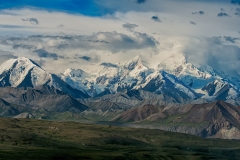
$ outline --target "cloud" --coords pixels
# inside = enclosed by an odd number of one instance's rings
[[[240,16],[240,8],[236,8],[236,10],[235,15]]]
[[[214,42],[216,44],[222,45],[223,43],[222,37],[220,36],[215,36],[211,38],[211,42]]]
[[[158,16],[153,16],[150,18],[156,22],[162,22]]]
[[[42,67],[43,66],[45,65],[46,61],[42,59],[38,60],[35,60],[34,58],[34,62],[38,64],[38,65]]]
[[[219,12],[217,16],[220,17],[228,17],[230,16],[226,13],[222,12],[220,14]]]
[[[34,50],[36,49],[36,44],[35,46],[36,39],[30,37],[26,38],[18,37],[3,37],[1,38],[0,39],[0,44],[8,46],[10,46],[14,49],[19,49]]]
[[[60,25],[58,26],[56,27],[58,28],[64,28],[64,25]]]
[[[138,25],[134,24],[126,23],[122,25],[122,26],[130,31],[134,30],[137,26],[138,28]]]
[[[91,60],[91,57],[87,56],[81,56],[83,57],[79,57],[84,60],[89,61]]]
[[[240,40],[240,38],[237,38],[229,36],[224,36],[224,39],[229,42],[234,43],[236,43],[237,40]]]
[[[12,29],[25,28],[31,28],[29,27],[22,26],[16,25],[8,25],[0,24],[0,28]]]
[[[146,2],[148,0],[136,0],[136,3],[141,4]]]
[[[209,65],[210,66],[214,69],[218,71],[224,71],[229,74],[235,71],[238,71],[240,66],[240,49],[239,47],[235,45],[223,44],[218,42],[211,38],[193,38],[189,44],[186,43],[185,47],[184,52],[189,60],[193,61],[196,64],[202,67],[205,65]],[[229,40],[228,38],[225,39]]]
[[[122,51],[133,50],[137,50],[145,48],[155,48],[158,43],[154,38],[150,36],[145,33],[134,32],[132,36],[121,33],[115,32],[99,32],[92,35],[86,36],[63,36],[51,37],[51,42],[55,44],[52,48],[60,48],[64,50],[69,49],[93,50],[108,50],[112,52],[112,53],[116,53]]]
[[[13,58],[17,58],[17,56],[15,56],[13,52],[6,51],[0,50],[0,65],[7,60]]]
[[[192,12],[192,14],[197,14],[202,15],[206,13],[203,11],[199,11],[197,12]]]
[[[99,64],[105,67],[108,67],[117,68],[117,65],[110,63],[106,62],[102,62],[104,63]]]
[[[116,53],[122,51],[137,49],[137,50],[145,48],[155,48],[158,43],[154,38],[150,36],[145,33],[134,32],[134,36],[127,35],[122,33],[114,32],[100,32],[87,37],[84,37],[81,41],[81,39],[79,40],[83,43],[82,48],[86,48],[88,50],[92,48],[96,49],[97,50],[109,50],[113,53]]]
[[[157,53],[158,49],[159,42],[157,40],[145,33],[133,32],[129,35],[121,33],[115,32],[100,32],[90,35],[64,35],[64,34],[52,36],[37,35],[17,37],[0,37],[0,45],[9,48],[13,48],[14,52],[18,52],[18,56],[25,56],[34,59],[38,59],[42,58],[46,61],[45,66],[49,66],[47,68],[48,70],[50,65],[54,72],[59,72],[62,68],[69,67],[76,65],[81,63],[81,67],[100,62],[101,61],[108,61],[116,63],[119,61],[128,59],[128,57],[132,58],[133,55],[147,53],[152,54]],[[52,58],[60,63],[66,65],[57,68],[53,65]],[[74,60],[79,62],[75,64],[69,62]]]
[[[205,12],[203,11],[199,11],[200,16],[201,15],[205,14]]]
[[[19,16],[19,14],[11,13],[6,12],[6,10],[0,10],[0,15],[14,16]],[[1,8],[1,7],[0,6],[0,8]]]
[[[217,36],[213,37],[212,38],[213,41],[211,42],[214,42],[216,44],[223,45],[225,43],[229,42],[235,44],[236,42],[236,41],[240,40],[240,38],[233,37],[229,36],[220,36],[216,37]]]
[[[28,49],[26,50],[36,49],[36,47],[35,46],[27,45],[21,44],[23,45],[19,44],[15,44],[11,46],[13,47],[11,48],[16,49]]]
[[[30,18],[28,19],[22,19],[22,21],[27,21],[31,23],[31,24],[35,24],[38,25],[39,23],[39,21],[35,18]]]
[[[98,55],[101,59],[97,65],[105,62],[118,63],[116,62],[129,59],[139,54],[141,55],[152,56],[150,63],[156,59],[160,61],[161,57],[157,59],[155,56],[160,55],[164,56],[172,53],[171,48],[184,47],[180,39],[183,37],[207,37],[220,36],[219,45],[239,45],[239,40],[235,40],[235,43],[225,40],[224,36],[240,37],[238,33],[240,24],[239,17],[235,15],[235,8],[240,6],[235,6],[230,14],[230,10],[233,5],[228,2],[219,3],[192,1],[187,0],[181,1],[174,0],[170,1],[160,0],[151,0],[141,5],[137,4],[135,0],[125,0],[121,1],[112,1],[109,3],[100,4],[104,7],[112,9],[112,14],[101,17],[102,16],[93,17],[54,11],[50,12],[42,10],[14,9],[5,12],[18,14],[19,16],[0,15],[1,24],[16,26],[23,24],[32,27],[31,29],[26,28],[13,30],[14,27],[9,29],[5,28],[1,29],[1,35],[8,35],[5,37],[0,37],[0,46],[2,50],[7,50],[12,51],[20,56],[25,56],[34,59],[42,59],[46,61],[45,65],[47,69],[56,70],[63,70],[67,67],[83,68],[87,65],[94,64],[92,54]],[[65,58],[53,61],[53,55],[40,58],[35,50],[43,49],[50,54],[54,53]],[[34,17],[40,21],[40,26],[32,25],[28,22],[22,22],[21,18],[29,18]],[[231,18],[216,18],[217,14],[221,12],[220,7],[224,7]],[[157,19],[167,23],[158,24],[150,18],[156,15]],[[91,61],[80,59],[84,56],[90,57]],[[190,25],[190,20],[198,24],[194,26]],[[196,11],[198,15],[191,15],[192,11]],[[171,37],[171,40],[165,41],[166,37]],[[201,15],[199,11],[203,10],[205,14]],[[65,26],[62,28],[57,28],[61,25]],[[110,0],[102,0],[107,3]],[[155,62],[151,64],[153,65],[160,62]],[[77,61],[73,64],[69,62]],[[127,31],[132,29],[132,32]],[[62,64],[57,66],[56,64]]]
[[[189,23],[193,25],[196,25],[196,22],[190,21]]]
[[[51,53],[43,49],[39,49],[32,52],[38,53],[36,54],[41,58],[51,58],[55,60],[58,60],[58,58],[65,58],[63,56],[59,56],[59,55],[55,53]]]
[[[90,62],[95,63],[99,62],[101,59],[101,57],[97,54],[92,53],[90,54],[84,53],[87,55],[79,55],[81,56],[77,55],[73,58],[76,59],[84,60],[80,62],[84,62],[84,61],[88,63]]]

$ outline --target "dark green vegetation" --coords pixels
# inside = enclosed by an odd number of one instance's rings
[[[184,134],[167,132],[158,130],[138,129],[118,127],[103,125],[84,124],[75,122],[60,122],[39,120],[21,119],[0,119],[0,159],[105,159],[155,159],[232,159],[230,160],[239,159],[240,155],[240,141],[234,140],[206,139]]]

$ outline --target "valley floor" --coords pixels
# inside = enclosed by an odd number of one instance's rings
[[[208,139],[201,138],[185,134],[168,132],[159,130],[138,129],[122,127],[118,127],[107,125],[85,124],[76,122],[61,122],[40,120],[18,119],[0,119],[0,159],[230,159],[232,160],[240,158],[240,141],[234,140]]]

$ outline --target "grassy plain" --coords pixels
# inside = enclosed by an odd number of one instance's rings
[[[230,160],[239,159],[240,155],[240,141],[233,140],[207,139],[189,135],[158,130],[141,129],[122,127],[118,127],[106,125],[87,124],[76,122],[63,122],[40,120],[18,119],[8,119],[0,119],[0,159],[82,159],[104,159],[121,160],[150,159],[150,160],[161,159],[232,159]]]

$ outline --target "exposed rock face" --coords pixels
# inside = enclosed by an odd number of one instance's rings
[[[234,86],[233,85],[226,82],[222,80],[216,80],[208,84],[202,88],[202,91],[206,92],[208,96],[214,96],[216,100],[220,100],[235,99],[239,96],[239,90]]]
[[[52,119],[48,116],[46,115],[42,115],[37,119],[43,120],[47,120]]]
[[[159,129],[175,132],[179,132],[184,133],[191,134],[203,137],[221,138],[232,139],[239,139],[240,131],[240,108],[224,102],[222,101],[215,101],[217,102],[202,104],[193,104],[181,106],[176,106],[160,107],[148,105],[126,111],[121,114],[113,119],[114,121],[133,122],[143,121],[148,122],[148,125],[144,124],[143,125],[136,123],[133,125],[143,127]]]
[[[16,105],[11,104],[8,102],[0,98],[0,115],[1,117],[5,117],[14,116],[20,113],[20,112],[17,108],[21,107]]]
[[[141,121],[147,118],[149,120],[155,120],[156,118],[156,117],[160,116],[161,118],[165,118],[166,116],[162,113],[161,112],[162,108],[157,106],[149,105],[145,105],[142,107],[134,108],[127,111],[121,114],[113,119],[115,121],[132,122],[137,121]],[[157,115],[159,116],[156,116]]]
[[[234,127],[230,128],[231,129],[227,128],[223,128],[218,132],[216,132],[218,133],[214,136],[210,138],[215,138],[230,139],[240,139],[240,130],[238,128]]]
[[[123,110],[123,111],[128,109],[133,107],[122,103],[117,103],[106,100],[98,100],[100,101],[89,102],[85,104],[91,109],[94,110],[100,110],[104,111],[113,110],[111,111],[116,110]]]
[[[30,113],[22,113],[18,115],[13,118],[24,118],[31,119],[35,119],[35,117]]]
[[[172,95],[162,94],[157,94],[146,91],[140,90],[122,90],[122,91],[115,94],[111,94],[105,95],[101,97],[97,97],[88,99],[84,99],[88,102],[91,102],[103,100],[107,100],[111,102],[128,105],[128,106],[137,107],[150,104],[155,105],[175,105],[186,104],[191,103],[191,100],[182,98],[178,98],[176,99],[171,96]]]
[[[23,106],[25,106],[25,109],[33,109],[31,110],[44,109],[50,112],[64,112],[69,111],[75,113],[79,113],[87,109],[88,109],[88,107],[77,100],[68,95],[66,95],[62,92],[57,90],[52,90],[47,87],[42,86],[39,90],[30,88],[26,90],[19,88],[7,87],[9,88],[0,88],[0,97],[1,97],[5,100],[11,103]],[[13,109],[18,110],[18,107]]]

